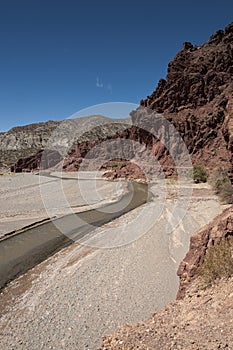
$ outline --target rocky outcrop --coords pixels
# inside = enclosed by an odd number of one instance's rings
[[[117,160],[113,160],[109,162],[108,162],[101,167],[101,171],[102,170],[106,172],[102,175],[107,179],[114,180],[120,178],[128,179],[129,180],[133,181],[133,180],[145,182],[146,181],[146,177],[141,168],[136,164],[128,161]]]
[[[25,172],[29,172],[39,170],[43,170],[54,167],[57,164],[61,161],[62,161],[62,157],[58,151],[49,151],[51,150],[46,151],[40,150],[34,155],[24,158],[20,158],[16,163],[16,164],[11,166],[11,172],[19,173],[23,171]]]
[[[141,100],[141,105],[154,109],[161,113],[167,111],[171,113],[179,112],[182,109],[186,108],[195,109],[212,101],[217,97],[221,95],[226,86],[232,84],[233,68],[232,62],[233,56],[233,22],[224,30],[218,30],[216,34],[212,35],[209,41],[203,45],[198,47],[186,42],[183,46],[182,50],[177,54],[173,61],[169,63],[166,80],[161,79],[156,90],[145,100]],[[227,104],[227,99],[222,102],[222,107]]]
[[[233,178],[233,98],[231,99],[230,99],[226,107],[226,115],[225,120],[223,126],[223,133],[229,155],[231,166],[230,165],[229,175],[232,180]]]
[[[182,299],[195,281],[199,275],[198,270],[203,263],[208,248],[219,244],[223,240],[231,236],[233,237],[233,205],[218,216],[211,222],[203,228],[192,235],[190,241],[190,247],[188,252],[186,256],[180,265],[177,273],[180,279],[180,283],[179,290],[177,296],[178,299]]]
[[[232,168],[232,136],[228,135],[232,133],[232,127],[233,111],[232,107],[233,91],[233,22],[223,30],[219,30],[216,34],[212,36],[208,42],[201,46],[194,46],[190,43],[184,43],[182,49],[168,66],[168,72],[166,80],[161,79],[156,90],[146,99],[141,101],[141,106],[147,107],[165,115],[174,125],[181,135],[185,142],[194,163],[200,163],[210,168],[223,167],[229,169],[230,173]]]

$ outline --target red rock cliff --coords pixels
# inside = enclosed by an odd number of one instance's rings
[[[228,169],[230,174],[233,174],[232,162],[233,157],[233,34],[233,22],[223,30],[218,31],[204,44],[198,47],[185,42],[182,49],[169,64],[166,80],[161,79],[155,91],[146,99],[141,101],[141,106],[163,114],[175,127],[183,139],[194,164],[202,164],[211,169],[222,167]],[[172,169],[173,163],[165,147],[151,135],[138,127],[134,126],[110,138],[121,138],[133,140],[139,142],[152,151],[163,167]],[[71,149],[63,164],[65,170],[73,170],[77,169],[90,148],[103,141],[97,137],[98,142],[93,140],[79,143]],[[132,119],[149,118],[140,114],[140,109],[132,113]],[[13,169],[24,170],[28,165],[21,160],[21,164],[17,164]],[[107,150],[102,149],[104,161]],[[174,172],[166,170],[169,175]],[[149,163],[146,159],[145,164]],[[104,138],[108,140],[109,136]]]

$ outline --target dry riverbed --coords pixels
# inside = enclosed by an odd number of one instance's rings
[[[53,177],[34,175],[25,173],[21,174],[4,175],[0,177],[0,237],[14,230],[18,230],[26,226],[51,217],[59,217],[71,213],[71,211],[78,212],[94,208],[116,199],[126,191],[126,185],[123,181],[119,186],[116,183],[104,181],[100,179],[101,174],[97,174],[97,181],[93,186],[93,174],[85,173],[66,173],[62,175],[64,180],[61,180],[58,173],[52,173]],[[81,182],[82,186],[77,185]],[[79,177],[79,183],[77,180]]]
[[[75,243],[59,252],[12,282],[2,291],[0,301],[1,314],[0,325],[0,341],[2,349],[11,350],[15,349],[30,350],[49,349],[70,350],[97,349],[101,344],[101,337],[114,332],[118,326],[147,318],[154,312],[160,309],[168,302],[175,298],[178,287],[178,280],[176,273],[178,265],[188,249],[190,235],[222,211],[223,207],[219,203],[208,185],[195,185],[191,196],[189,191],[184,191],[181,196],[183,200],[177,205],[177,189],[175,183],[168,183],[167,187],[162,184],[155,184],[151,187],[155,197],[146,204],[99,228],[89,237],[80,243]],[[181,213],[183,218],[175,230],[171,231],[169,226],[176,224],[172,217]],[[189,189],[190,184],[183,184],[183,189]]]

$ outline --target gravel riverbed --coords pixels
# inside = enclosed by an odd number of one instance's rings
[[[0,176],[0,237],[14,230],[17,230],[36,222],[51,217],[57,217],[70,214],[72,209],[75,212],[87,210],[110,201],[122,194],[126,190],[126,186],[124,182],[119,185],[109,181],[105,181],[100,178],[101,174],[96,174],[97,181],[93,183],[93,174],[85,173],[67,173],[63,174],[63,181],[59,177],[59,173],[52,173],[53,177],[35,175],[28,173],[6,175]],[[79,181],[82,185],[78,185],[77,178]]]
[[[90,237],[81,243],[76,243],[64,249],[13,281],[2,291],[0,301],[1,314],[0,323],[0,339],[1,349],[8,350],[18,349],[25,350],[49,349],[68,350],[99,349],[102,336],[114,332],[118,326],[148,318],[154,312],[160,309],[167,303],[175,298],[178,287],[178,280],[176,273],[178,265],[188,249],[190,234],[216,216],[223,209],[211,191],[208,185],[201,186],[195,185],[194,191],[182,222],[172,233],[168,234],[165,229],[174,205],[175,199],[171,192],[166,201],[161,213],[151,227],[138,237],[114,248],[103,248],[106,241],[105,232],[114,230],[115,234],[123,235],[129,231],[138,230],[135,226],[129,226],[144,210],[145,215],[159,207],[157,196],[149,203],[134,210],[96,230],[95,235]],[[101,241],[102,248],[96,248]],[[156,194],[157,189],[155,184],[154,190]]]

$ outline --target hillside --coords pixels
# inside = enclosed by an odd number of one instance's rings
[[[59,121],[49,121],[44,123],[40,123],[17,127],[12,128],[8,132],[0,133],[0,167],[5,164],[5,167],[8,167],[15,163],[19,158],[28,156],[36,153],[40,149],[44,148],[51,134],[60,123]]]
[[[63,150],[69,148],[73,143],[73,137],[77,134],[77,139],[81,142],[92,142],[99,139],[104,139],[108,135],[114,134],[122,127],[112,122],[109,118],[99,115],[94,115],[92,116],[79,118],[69,119],[62,121],[51,121],[23,126],[13,128],[7,132],[0,134],[0,167],[8,168],[17,163],[17,165],[12,168],[21,171],[29,166],[30,171],[30,166],[37,167],[43,151],[45,149],[48,153],[50,158],[53,158],[52,165],[57,164],[61,159],[59,152],[62,154]],[[103,127],[98,128],[98,124]],[[52,164],[48,160],[48,165]]]
[[[210,168],[215,168],[220,166],[225,167],[232,171],[233,111],[233,22],[223,30],[217,31],[206,43],[199,47],[194,46],[190,43],[184,43],[182,49],[169,64],[166,80],[162,79],[159,81],[158,86],[154,92],[144,100],[141,101],[141,105],[154,110],[165,115],[174,125],[181,135],[185,142],[193,162],[202,164]]]
[[[152,152],[167,175],[174,175],[175,171],[171,154],[164,144],[156,139],[153,134],[159,135],[163,141],[169,139],[170,147],[177,160],[182,160],[185,155],[184,149],[179,147],[177,140],[172,132],[164,130],[164,126],[159,121],[159,115],[163,116],[175,127],[185,144],[193,164],[200,164],[208,168],[210,173],[220,167],[227,170],[231,179],[233,179],[233,60],[233,22],[223,30],[219,30],[205,43],[201,46],[194,46],[190,43],[184,43],[182,49],[168,65],[166,80],[161,78],[157,87],[153,93],[144,100],[141,100],[139,110],[131,112],[132,128],[123,132],[122,137],[139,142]],[[149,163],[145,151],[143,168]],[[144,130],[144,125],[149,125],[151,133]],[[124,173],[119,169],[119,176]]]

